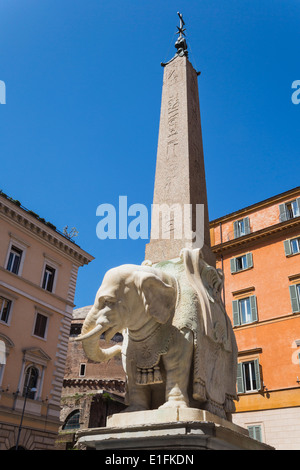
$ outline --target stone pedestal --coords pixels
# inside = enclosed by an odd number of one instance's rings
[[[192,408],[182,409],[170,409],[165,409],[116,414],[108,418],[106,428],[100,428],[84,429],[77,432],[77,443],[79,448],[83,446],[92,449],[106,451],[153,451],[157,453],[168,451],[177,452],[203,450],[273,450],[273,448],[249,437],[247,430],[228,421],[206,411]]]

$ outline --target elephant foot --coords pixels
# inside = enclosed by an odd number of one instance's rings
[[[183,400],[169,400],[159,407],[158,409],[173,408],[187,408],[189,407],[187,403]]]

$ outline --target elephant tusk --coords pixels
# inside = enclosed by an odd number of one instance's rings
[[[97,326],[87,333],[83,335],[80,335],[76,338],[73,339],[76,341],[82,341],[91,337],[97,334],[103,329],[102,325],[97,325]]]

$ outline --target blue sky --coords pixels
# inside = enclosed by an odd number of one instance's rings
[[[298,0],[193,0],[186,1],[98,0],[0,0],[0,79],[6,83],[6,105],[0,105],[0,189],[62,230],[65,225],[76,227],[79,232],[76,242],[97,259],[79,271],[75,304],[79,307],[93,303],[95,293],[107,269],[123,263],[142,263],[147,240],[99,240],[96,235],[96,210],[99,204],[108,203],[118,206],[119,195],[127,195],[129,204],[143,203],[150,209],[153,193],[163,70],[159,63],[173,57],[178,10],[182,12],[186,23],[191,63],[200,71],[199,88],[210,219],[214,219],[299,185],[300,106],[292,103],[292,82],[300,79],[300,42],[299,37],[300,5]]]

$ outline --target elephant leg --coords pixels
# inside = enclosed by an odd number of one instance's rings
[[[174,339],[171,347],[167,354],[163,356],[163,360],[166,373],[166,389],[165,396],[166,402],[159,408],[178,407],[184,408],[189,406],[188,391],[188,387],[193,354],[193,334],[189,329],[184,329],[179,331]]]
[[[139,411],[151,409],[150,408],[151,391],[149,386],[136,385],[132,386],[128,382],[128,399],[129,405],[124,412],[135,411]]]
[[[140,385],[136,384],[136,365],[134,361],[125,361],[126,366],[125,373],[126,371],[127,387],[127,401],[129,406],[125,410],[125,412],[134,411],[139,411],[146,410],[150,409],[151,393],[150,387],[147,385]]]

